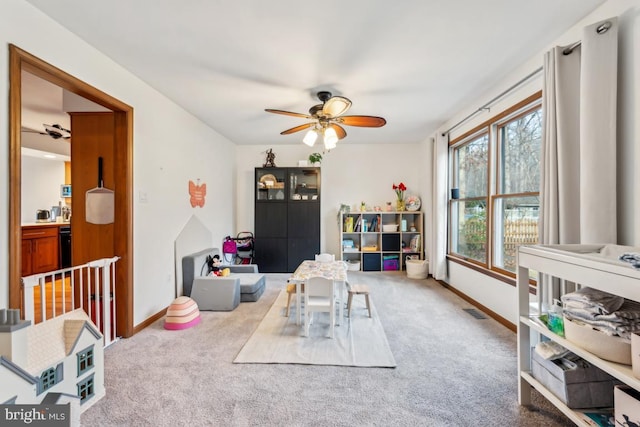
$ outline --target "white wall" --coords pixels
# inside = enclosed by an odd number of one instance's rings
[[[640,163],[640,151],[637,147],[640,139],[640,86],[636,81],[640,73],[640,5],[637,0],[610,0],[565,33],[553,43],[504,78],[500,85],[491,89],[481,98],[469,101],[468,108],[460,112],[441,127],[440,132],[444,131],[517,82],[533,71],[542,66],[544,52],[557,45],[569,45],[580,39],[582,28],[603,19],[618,16],[620,25],[619,38],[618,135],[618,180],[619,244],[640,246],[640,228],[637,224],[637,219],[640,215],[640,196],[637,190],[640,185],[640,172],[637,167]],[[449,262],[449,276],[447,281],[456,288],[513,323],[517,323],[517,303],[515,287],[472,270],[456,263]],[[451,133],[451,140],[519,101],[542,88],[542,73],[513,92],[491,108],[490,112],[481,113]]]
[[[64,161],[47,159],[28,156],[22,156],[22,164],[21,197],[22,201],[21,220],[23,224],[36,222],[36,210],[41,209],[50,210],[52,206],[57,206],[60,201],[64,203],[64,199],[60,198],[61,185],[65,183],[65,168]]]
[[[324,155],[321,167],[321,251],[339,254],[340,248],[337,216],[340,204],[359,205],[362,200],[371,206],[383,205],[388,201],[395,201],[396,197],[392,187],[393,183],[404,182],[408,188],[407,194],[415,194],[421,197],[424,205],[430,186],[430,160],[426,144],[349,144],[348,138],[338,143],[338,147]],[[266,146],[238,146],[237,152],[238,214],[237,231],[254,231],[254,167],[261,167],[265,162],[265,151],[271,147],[276,154],[275,163],[278,167],[297,166],[299,160],[306,160],[314,150],[306,146],[301,142],[297,145],[292,145],[272,147]]]
[[[196,215],[211,231],[215,242],[233,228],[235,213],[234,180],[235,146],[230,142],[104,55],[97,51],[23,0],[4,0],[0,17],[0,45],[3,52],[0,56],[0,70],[8,70],[8,44],[11,43],[95,87],[134,107],[134,141],[133,154],[134,168],[133,247],[134,277],[134,326],[169,305],[175,296],[174,257],[174,241],[192,215]],[[5,256],[0,257],[0,308],[8,305],[8,233],[0,233],[0,249]],[[5,174],[0,187],[0,198],[9,203],[8,132],[0,132],[0,163]],[[204,208],[193,208],[189,203],[188,180],[197,180],[208,185],[208,194]],[[8,102],[0,102],[0,129],[8,129]],[[0,99],[9,100],[8,77],[0,80]],[[0,227],[8,229],[8,209],[0,209]]]

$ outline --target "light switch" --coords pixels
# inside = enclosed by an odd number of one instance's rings
[[[148,201],[147,192],[143,191],[139,191],[139,202],[142,203],[148,203]]]

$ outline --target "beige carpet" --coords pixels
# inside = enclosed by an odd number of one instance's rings
[[[356,272],[349,272],[350,282],[367,284],[397,365],[395,369],[320,365],[284,364],[238,364],[232,362],[273,305],[289,278],[288,274],[268,273],[265,292],[257,302],[243,303],[231,312],[201,311],[202,322],[195,327],[179,331],[165,331],[163,318],[129,338],[120,340],[105,350],[105,396],[81,415],[82,426],[119,427],[165,427],[188,426],[261,427],[267,426],[298,427],[422,426],[445,427],[511,426],[526,427],[568,427],[576,426],[534,390],[532,408],[517,405],[517,335],[492,319],[478,319],[462,310],[473,307],[432,280],[409,279],[404,272]],[[354,319],[366,317],[365,311],[352,312]]]
[[[289,317],[285,316],[287,293],[283,290],[255,331],[235,358],[234,363],[261,363],[302,364],[371,367],[395,367],[396,363],[388,343],[385,332],[372,302],[372,318],[368,317],[363,296],[354,296],[350,318],[344,318],[340,325],[335,327],[333,339],[329,338],[329,315],[325,313],[315,313],[308,338],[303,336],[303,326],[296,325],[296,310],[292,297],[292,309]]]

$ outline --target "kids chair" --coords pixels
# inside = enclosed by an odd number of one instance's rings
[[[329,313],[330,323],[330,328],[329,337],[333,338],[334,334],[335,318],[334,293],[334,284],[333,280],[328,279],[321,277],[312,277],[305,282],[304,303],[304,319],[305,325],[304,336],[308,338],[312,312],[325,312]]]

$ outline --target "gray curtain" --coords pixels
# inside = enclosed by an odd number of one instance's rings
[[[546,54],[544,60],[544,86],[543,91],[544,129],[542,139],[540,244],[596,243],[616,243],[616,116],[618,23],[615,17],[584,28],[580,45],[567,55],[563,54],[565,47],[556,47]],[[605,32],[601,31],[606,21],[610,26]]]
[[[539,240],[541,244],[617,243],[616,220],[616,116],[618,23],[615,17],[584,28],[580,46],[575,47],[571,53],[565,54],[565,47],[555,47],[544,56],[543,113],[543,133],[542,137]],[[537,301],[550,307],[560,295],[575,289],[575,284],[542,276]]]

